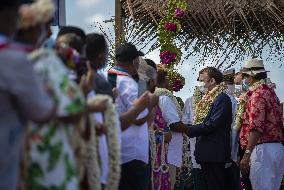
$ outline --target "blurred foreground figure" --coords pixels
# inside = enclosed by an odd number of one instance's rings
[[[21,46],[12,42],[10,38],[14,33],[16,29],[18,10],[20,4],[20,0],[5,0],[0,2],[0,88],[0,154],[0,190],[14,190],[16,189],[19,170],[19,163],[21,155],[21,149],[23,145],[24,129],[27,120],[31,120],[40,122],[47,120],[51,117],[53,109],[53,101],[45,93],[43,87],[37,83],[38,79],[34,76],[32,66],[26,59],[26,50]]]

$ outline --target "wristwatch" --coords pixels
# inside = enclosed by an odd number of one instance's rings
[[[246,149],[245,152],[245,154],[249,154],[250,156],[251,152],[249,149]]]

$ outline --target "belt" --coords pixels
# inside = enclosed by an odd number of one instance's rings
[[[275,141],[270,141],[258,143],[256,145],[264,144],[277,143],[281,143],[283,142],[277,140]]]

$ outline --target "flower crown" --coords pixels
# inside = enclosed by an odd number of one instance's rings
[[[50,0],[38,0],[31,4],[26,4],[21,6],[19,11],[20,19],[20,28],[28,28],[42,23],[42,24],[46,23],[52,19],[54,15],[55,11],[55,7],[52,1]]]
[[[172,91],[177,92],[181,90],[185,84],[185,78],[175,70],[169,69],[165,66],[161,64],[158,64],[157,66],[158,74],[159,72],[163,72],[167,73],[166,79],[168,80],[169,87],[170,89],[168,90]]]

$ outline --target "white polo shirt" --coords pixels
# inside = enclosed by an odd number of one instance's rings
[[[169,144],[168,151],[167,160],[168,158],[168,163],[177,167],[181,167],[182,163],[183,140],[183,138],[182,133],[180,133],[172,132],[172,138]],[[181,119],[180,119],[176,106],[172,100],[167,96],[160,96],[159,99],[159,106],[161,109],[163,117],[168,126],[174,123],[180,122]]]
[[[146,121],[142,126],[132,125],[128,128],[122,132],[121,139],[121,154],[122,164],[135,160],[139,160],[148,163],[149,159],[149,144],[148,129],[148,125]],[[116,80],[116,84],[118,95],[116,99],[116,104],[118,113],[120,114],[125,112],[132,108],[134,102],[138,97],[138,83],[130,76],[122,76],[118,75]],[[146,109],[142,112],[141,112],[137,119],[140,119],[144,117],[148,114],[148,109]]]

